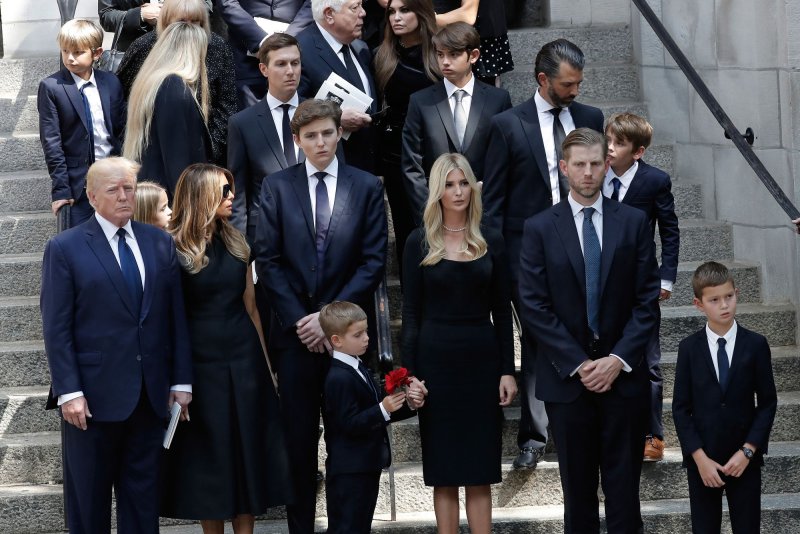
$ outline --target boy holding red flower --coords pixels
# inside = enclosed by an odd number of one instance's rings
[[[323,395],[323,416],[327,454],[326,467],[326,496],[329,534],[343,533],[350,534],[369,533],[378,495],[381,470],[391,465],[391,455],[386,428],[390,422],[412,417],[415,410],[423,405],[426,392],[423,383],[409,376],[405,369],[399,369],[387,375],[386,388],[389,395],[382,398],[369,370],[359,358],[368,347],[367,316],[358,305],[348,302],[332,302],[321,309],[319,316],[320,325],[333,350],[331,366],[325,380]],[[408,396],[405,390],[395,391],[399,386],[408,386]]]

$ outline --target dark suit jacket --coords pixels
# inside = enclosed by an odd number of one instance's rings
[[[85,186],[85,179],[90,163],[90,156],[94,149],[89,145],[89,127],[85,114],[83,100],[69,71],[64,69],[42,80],[39,85],[37,101],[39,116],[39,132],[45,158],[52,181],[52,200],[79,199]],[[94,69],[94,73],[103,108],[105,126],[111,135],[112,155],[119,155],[126,116],[122,88],[118,79],[112,74]]]
[[[543,401],[565,403],[575,400],[584,389],[578,374],[570,375],[591,353],[592,333],[588,327],[586,304],[584,259],[569,202],[564,201],[525,221],[519,269],[520,317],[526,332],[535,337],[537,343],[536,396]],[[614,354],[620,357],[632,368],[631,372],[622,371],[612,386],[621,395],[627,397],[643,394],[649,387],[645,349],[657,323],[659,282],[653,244],[647,219],[641,211],[604,198],[600,287],[599,352],[603,355]]]
[[[643,210],[648,216],[653,236],[655,235],[656,221],[658,224],[662,247],[662,254],[660,272],[661,279],[675,282],[677,274],[680,237],[678,219],[675,213],[674,200],[671,190],[671,181],[669,175],[660,169],[650,166],[640,159],[637,171],[622,201],[623,203]]]
[[[484,213],[484,224],[502,231],[508,250],[511,267],[512,279],[517,279],[523,225],[526,219],[552,206],[552,196],[547,162],[534,97],[525,102],[494,117],[491,123],[482,190]],[[599,109],[575,102],[569,108],[576,127],[587,127],[603,132],[603,115]]]
[[[405,184],[415,221],[419,226],[428,196],[428,176],[435,160],[444,153],[460,152],[467,158],[474,173],[479,181],[483,179],[489,128],[492,117],[512,107],[508,92],[476,80],[464,138],[464,148],[459,146],[453,122],[453,118],[443,81],[411,95],[408,111],[403,129],[403,146],[401,164],[405,179]]]
[[[53,397],[83,390],[95,422],[113,422],[127,419],[138,403],[143,382],[155,413],[167,416],[168,391],[172,384],[192,384],[192,364],[183,300],[180,271],[173,240],[168,234],[152,226],[133,222],[132,227],[144,261],[145,272],[143,301],[139,315],[135,315],[133,303],[118,263],[95,216],[85,223],[57,235],[48,242],[43,257],[42,287],[40,299],[45,345],[51,376]]]
[[[142,154],[140,170],[138,176],[139,181],[148,180],[157,182],[166,189],[171,200],[174,194],[176,185],[181,174],[186,167],[194,163],[206,163],[211,155],[211,143],[206,125],[203,121],[200,110],[192,95],[191,91],[177,75],[170,75],[163,82],[156,97],[150,129],[150,139]]]
[[[134,40],[148,32],[152,31],[155,27],[141,20],[141,5],[150,0],[98,0],[98,13],[101,26],[107,32],[114,33],[121,20],[122,27],[116,49],[124,52]]]
[[[683,340],[679,345],[672,410],[684,458],[684,466],[695,466],[691,453],[702,448],[709,457],[723,465],[747,442],[757,446],[756,461],[763,465],[763,454],[767,454],[769,436],[777,408],[777,398],[772,369],[770,348],[765,338],[738,325],[737,332],[726,389],[722,389],[717,378],[709,349],[707,336],[704,328]]]
[[[389,415],[391,421],[386,421],[373,392],[354,368],[336,359],[332,359],[330,369],[325,380],[323,399],[323,414],[326,447],[328,454],[326,462],[326,471],[328,475],[333,475],[377,472],[391,465],[391,456],[388,436],[386,428],[390,422],[408,418],[417,414],[406,406]],[[380,391],[376,384],[375,391]]]
[[[270,345],[282,347],[297,345],[295,325],[302,317],[320,310],[322,306],[335,300],[353,301],[366,310],[371,309],[374,292],[384,275],[388,242],[388,234],[382,184],[378,178],[340,162],[335,196],[325,247],[325,264],[317,266],[314,223],[305,164],[299,164],[269,176],[262,184],[254,249],[259,284],[264,283],[276,321],[271,328]],[[321,285],[317,286],[317,271],[323,269]]]
[[[312,23],[297,36],[300,45],[302,57],[302,70],[298,93],[305,98],[314,98],[325,80],[334,72],[348,80],[348,75],[345,66],[324,38],[316,24]],[[370,173],[376,173],[376,136],[372,127],[366,127],[351,133],[348,140],[344,142],[344,151],[348,164]],[[358,61],[367,78],[373,102],[368,112],[373,114],[377,109],[377,90],[370,70],[371,54],[366,44],[360,40],[355,40],[350,45],[353,52],[354,60]]]

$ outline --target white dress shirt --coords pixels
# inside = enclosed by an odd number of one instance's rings
[[[268,91],[266,97],[267,106],[270,109],[274,125],[280,141],[282,150],[284,148],[283,129],[283,118],[284,112],[281,106],[284,104],[290,104],[289,115],[290,122],[293,117],[299,102],[297,91],[288,102],[283,102],[276,98]],[[298,155],[299,147],[294,143],[292,143],[295,154],[296,160],[299,160]]]
[[[84,80],[72,73],[70,73],[79,91],[82,87],[88,83],[92,84],[83,91],[89,103],[92,116],[92,128],[94,139],[94,152],[95,160],[103,159],[109,156],[113,148],[110,139],[110,134],[106,126],[102,104],[94,72],[93,70],[89,80]]]
[[[324,169],[318,169],[312,165],[309,159],[305,159],[305,165],[308,178],[308,184],[312,210],[312,220],[316,221],[316,188],[318,183],[318,179],[315,175],[316,172],[325,171],[327,175],[324,180],[328,194],[329,207],[332,216],[335,199],[338,176],[338,162],[335,156],[331,163]]]
[[[735,319],[730,329],[722,337],[712,331],[707,322],[706,329],[706,334],[712,361],[718,381],[719,379],[719,370],[717,358],[718,346],[718,338],[724,338],[726,342],[725,347],[728,360],[728,366],[730,370],[738,328]]]
[[[346,67],[344,56],[341,51],[341,49],[344,44],[335,39],[330,33],[317,22],[315,22],[323,37],[330,46],[333,51],[345,67]],[[346,45],[350,48],[351,56],[363,85],[365,93],[369,96],[374,97],[370,91],[369,81],[353,49],[350,45]]]
[[[334,350],[333,353],[333,358],[347,365],[351,366],[364,381],[369,385],[371,379],[365,376],[359,371],[358,367],[360,360],[357,358],[347,354]],[[390,414],[383,406],[382,402],[378,402],[378,405],[386,422],[390,420]],[[372,382],[372,387],[374,387],[374,382]]]
[[[536,105],[542,138],[547,159],[553,202],[554,205],[561,200],[559,187],[558,170],[558,162],[555,156],[555,142],[553,134],[554,116],[549,110],[555,107],[544,99],[538,89],[533,97]],[[568,134],[575,129],[574,121],[568,108],[562,108],[559,115],[559,119],[564,129],[565,134]]]
[[[455,91],[460,89],[465,91],[466,94],[462,96],[462,106],[468,121],[471,105],[471,99],[474,93],[475,77],[474,75],[470,75],[470,79],[464,86],[459,88],[445,78],[443,80],[445,90],[451,112],[454,117],[455,101],[453,95]]]

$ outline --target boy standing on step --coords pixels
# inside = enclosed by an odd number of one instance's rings
[[[71,205],[70,226],[74,227],[89,219],[94,212],[85,190],[87,170],[96,160],[120,154],[121,139],[125,124],[125,106],[121,84],[114,74],[93,69],[93,64],[102,54],[103,31],[96,22],[74,18],[63,25],[57,37],[61,53],[63,69],[40,81],[37,99],[40,139],[52,184],[52,210],[55,215],[65,205]]]
[[[653,127],[642,117],[627,112],[612,115],[607,121],[605,132],[608,142],[608,157],[610,165],[604,181],[603,194],[607,197],[643,210],[648,216],[653,237],[657,222],[662,246],[660,273],[661,282],[660,301],[669,299],[677,276],[679,252],[679,228],[669,174],[644,162],[642,158],[652,139]],[[661,357],[658,326],[646,348],[646,355],[649,372],[651,404],[644,450],[644,462],[661,461],[664,449],[662,415],[663,403],[663,380],[659,366]]]
[[[679,346],[673,401],[673,415],[687,471],[693,533],[720,533],[721,527],[723,490],[727,498],[733,533],[760,533],[760,508],[761,468],[776,410],[777,398],[772,370],[770,349],[765,338],[738,325],[735,318],[738,291],[727,268],[718,262],[706,262],[697,268],[693,275],[694,305],[707,316],[708,322],[704,328],[683,340]]]

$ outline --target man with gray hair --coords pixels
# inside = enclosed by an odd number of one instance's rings
[[[559,162],[562,158],[561,145],[567,134],[577,128],[586,127],[603,132],[603,115],[601,110],[575,101],[582,81],[585,58],[579,47],[564,38],[543,45],[535,59],[535,76],[539,86],[533,97],[509,110],[497,115],[492,119],[483,180],[484,223],[502,231],[507,247],[513,282],[512,300],[516,311],[520,310],[518,289],[519,261],[523,224],[526,219],[565,199],[569,190],[568,180],[559,170]],[[519,454],[513,463],[516,469],[534,469],[547,443],[547,418],[542,401],[536,398],[535,341],[528,336],[522,335],[522,380],[520,384],[521,418],[518,435]]]
[[[372,58],[366,43],[360,40],[365,12],[361,0],[312,0],[312,11],[315,22],[297,36],[301,51],[302,70],[298,93],[305,98],[314,98],[325,80],[334,72],[371,97],[374,101],[367,112],[344,108],[340,122],[344,130],[350,132],[350,137],[342,143],[347,163],[370,173],[376,173],[376,143],[370,129],[371,118],[369,114],[377,111],[377,91],[369,68]]]

